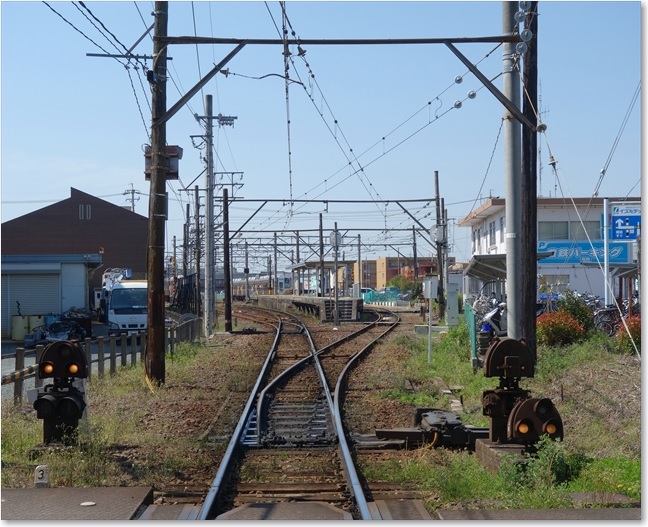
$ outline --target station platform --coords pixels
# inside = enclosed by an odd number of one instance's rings
[[[152,487],[123,487],[63,488],[48,488],[1,489],[0,520],[21,520],[38,521],[99,520],[195,520],[200,512],[200,506],[188,504],[154,505]],[[604,507],[561,509],[515,510],[456,510],[438,511],[433,515],[427,512],[420,500],[380,500],[367,504],[375,520],[499,520],[508,521],[603,520],[607,521],[630,520],[641,520],[641,508],[636,504],[627,503],[625,507]],[[352,520],[350,513],[321,502],[281,502],[248,504],[221,515],[218,520]]]

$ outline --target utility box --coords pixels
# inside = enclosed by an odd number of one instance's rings
[[[429,300],[430,298],[433,300],[437,299],[438,293],[438,277],[429,276],[425,276],[423,280],[423,292],[424,298]]]
[[[183,149],[176,145],[166,145],[166,153],[168,160],[168,167],[166,177],[167,180],[175,180],[179,179],[179,160],[182,159],[183,153]],[[151,175],[152,153],[151,146],[147,145],[145,147],[145,180],[149,181]]]
[[[446,318],[446,322],[449,327],[454,327],[459,324],[458,299],[459,285],[456,283],[448,282],[446,296],[446,309],[445,314]]]

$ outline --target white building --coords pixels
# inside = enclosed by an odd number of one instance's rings
[[[543,291],[560,293],[569,290],[581,293],[586,292],[603,297],[605,293],[604,266],[604,198],[537,198],[538,262],[537,266],[539,295]],[[458,222],[459,226],[468,227],[472,230],[472,259],[465,273],[464,289],[466,298],[495,291],[498,297],[504,297],[506,272],[506,242],[505,199],[492,198]],[[609,218],[608,251],[610,278],[615,297],[629,297],[637,285],[633,282],[638,276],[638,260],[637,239],[640,233],[640,198],[608,198],[608,214]]]

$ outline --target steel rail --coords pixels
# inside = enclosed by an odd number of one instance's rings
[[[309,361],[313,361],[319,376],[333,420],[334,432],[338,440],[338,446],[352,494],[355,500],[362,518],[366,520],[374,519],[371,514],[350,453],[349,448],[343,433],[339,409],[335,403],[318,356],[332,348],[350,339],[351,335],[345,336],[321,349],[317,350],[308,329],[302,324],[305,335],[309,341],[310,355],[303,358],[282,372],[264,389],[259,389],[269,372],[271,362],[275,355],[281,333],[284,324],[294,324],[291,322],[281,321],[273,344],[239,421],[229,443],[218,470],[197,517],[198,520],[209,520],[229,469],[236,449],[240,444],[241,437],[248,424],[255,399],[257,400],[257,431],[260,438],[264,425],[262,417],[265,411],[266,394],[278,385],[280,380],[294,373],[306,365]],[[377,325],[377,320],[353,334],[360,334]],[[357,352],[351,359],[357,357]]]
[[[349,340],[349,336],[341,338],[337,342],[318,351],[315,346],[309,331],[305,327],[305,332],[311,346],[311,356],[304,358],[277,377],[261,394],[258,402],[257,421],[260,432],[262,412],[267,399],[265,395],[270,388],[276,386],[280,378],[289,371],[292,373],[312,359],[318,372],[330,411],[334,418],[333,422],[335,434],[338,440],[338,448],[341,453],[344,468],[350,485],[351,491],[363,520],[370,520],[374,519],[369,509],[365,495],[358,477],[348,444],[344,436],[344,430],[342,426],[339,408],[334,402],[323,370],[319,359],[319,355],[331,348],[336,344]],[[365,332],[378,322],[374,322],[355,334]]]
[[[261,386],[270,370],[270,367],[275,354],[280,339],[282,326],[282,321],[279,321],[275,338],[259,375],[229,443],[220,466],[207,494],[197,518],[199,520],[207,520],[213,508],[226,474],[229,468],[235,451],[240,441],[241,436],[247,425],[253,406]]]
[[[355,464],[351,456],[350,449],[346,439],[345,427],[342,421],[342,397],[348,374],[355,363],[363,354],[374,346],[376,341],[395,328],[398,324],[400,320],[396,320],[388,329],[366,346],[351,357],[343,369],[338,378],[334,392],[334,416],[336,427],[339,431],[338,437],[340,449],[345,461],[345,465],[349,471],[348,476],[352,486],[352,491],[360,510],[361,515],[363,520],[378,520],[383,519],[380,517],[374,518],[369,510],[361,483],[355,469]],[[376,321],[373,325],[377,325]]]
[[[269,399],[267,395],[271,390],[276,389],[283,379],[289,377],[304,367],[317,356],[351,339],[361,333],[365,332],[376,324],[376,320],[355,333],[348,335],[342,337],[336,341],[316,351],[310,355],[301,359],[275,377],[260,393],[257,403],[257,424],[259,432],[258,436],[259,440],[263,432],[266,432],[267,423],[261,420],[262,416],[266,415],[266,409]],[[306,330],[311,346],[311,350],[315,349],[310,333]],[[332,414],[333,412],[332,399],[330,407]],[[324,382],[327,392],[329,386]]]

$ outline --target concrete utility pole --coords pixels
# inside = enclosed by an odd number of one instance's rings
[[[274,295],[277,295],[279,291],[279,285],[278,287],[279,282],[277,270],[277,261],[278,257],[277,240],[277,234],[275,231],[274,236],[274,247],[273,251],[274,257],[273,263],[274,277],[273,287],[274,291]]]
[[[166,176],[168,165],[168,158],[166,152],[166,126],[158,120],[166,113],[167,47],[161,40],[167,36],[168,16],[168,1],[156,1],[154,15],[153,66],[148,78],[152,91],[151,158],[151,165],[149,207],[149,222],[147,256],[147,280],[148,290],[147,341],[145,352],[145,370],[147,378],[159,385],[165,383],[165,310],[164,273]]]
[[[245,245],[245,265],[244,269],[245,289],[245,300],[247,303],[250,299],[249,290],[249,272],[248,249],[248,243],[246,240]]]
[[[126,198],[128,199],[126,200],[131,202],[131,211],[135,213],[135,202],[140,200],[139,195],[142,193],[138,190],[135,190],[133,184],[131,182],[131,188],[129,191],[128,189],[123,192],[123,195],[129,195],[130,193],[130,198]],[[138,195],[137,199],[135,199],[135,195]]]
[[[334,295],[334,325],[339,327],[339,311],[338,307],[339,297],[339,282],[337,277],[338,267],[339,236],[338,234],[337,221],[334,224],[334,240],[333,238],[335,260],[334,269],[334,274],[333,272],[335,286]]]
[[[186,221],[184,225],[183,248],[183,277],[185,281],[188,274],[188,265],[189,255],[188,251],[189,243],[189,235],[190,213],[190,206],[187,202],[186,207]]]
[[[444,294],[448,289],[449,267],[448,258],[448,221],[448,212],[445,206],[444,198],[441,198],[441,207],[443,212],[442,221],[442,236],[443,272],[444,272],[443,276],[444,284],[443,282]],[[445,302],[444,303],[444,308],[448,308]],[[444,298],[445,301],[445,295]]]
[[[521,125],[512,113],[506,109],[503,116],[504,124],[506,150],[505,157],[505,203],[506,231],[505,237],[507,280],[506,286],[507,320],[507,336],[516,339],[521,339],[520,308],[520,291],[522,286],[521,269],[521,183],[520,179],[521,161]],[[515,44],[511,42],[504,42],[503,47],[503,93],[516,108],[520,108],[520,78],[516,67]],[[503,1],[503,34],[512,34],[517,27],[514,16],[518,6],[517,2]]]
[[[437,298],[439,313],[439,320],[443,319],[445,312],[444,277],[443,260],[444,262],[443,251],[443,246],[442,209],[439,192],[439,188],[438,171],[435,171],[435,196],[436,218],[436,243],[437,263],[438,275]],[[432,296],[430,293],[430,303],[432,300]]]
[[[194,216],[195,228],[195,249],[194,247],[195,255],[196,277],[195,291],[196,299],[196,316],[200,317],[202,313],[201,290],[200,280],[201,276],[200,270],[201,264],[201,245],[200,241],[201,237],[200,220],[200,198],[198,185],[196,185],[194,190],[195,198],[195,212]]]
[[[418,280],[418,267],[417,254],[416,233],[415,226],[412,226],[413,246],[413,255],[414,277],[414,281],[417,282]]]
[[[299,264],[301,260],[300,259],[300,244],[299,231],[295,231],[296,251],[296,263]],[[303,288],[301,284],[301,280],[300,271],[298,270],[297,272],[296,287],[294,287],[297,295],[302,294]]]
[[[320,247],[320,284],[317,290],[317,297],[324,297],[324,280],[325,276],[324,255],[323,227],[323,217],[321,212],[319,215],[319,225]]]
[[[206,176],[205,249],[205,256],[204,321],[205,335],[208,339],[212,334],[214,302],[213,300],[214,242],[214,187],[213,176],[214,172],[213,153],[213,138],[212,95],[205,95],[206,129],[206,159],[207,163]]]
[[[229,231],[228,192],[226,188],[223,189],[223,243],[224,275],[224,290],[225,330],[227,332],[232,332],[232,289],[230,267],[230,246]]]
[[[362,291],[363,283],[362,269],[361,248],[361,236],[362,235],[358,234],[358,277],[357,277],[359,285],[359,293],[357,294],[361,295]]]

